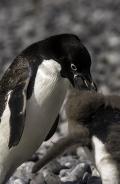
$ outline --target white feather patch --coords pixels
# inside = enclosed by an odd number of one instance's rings
[[[112,155],[110,155],[107,151],[105,146],[97,137],[93,136],[92,138],[92,142],[94,149],[94,153],[96,166],[100,174],[102,179],[102,183],[105,184],[119,184],[119,175],[115,161],[112,159]]]
[[[37,100],[38,99],[40,98],[40,104],[44,98],[43,96],[45,96],[45,98],[49,95],[50,95],[52,91],[53,91],[56,84],[58,85],[59,82],[59,85],[61,80],[62,82],[62,79],[60,75],[60,72],[61,68],[60,64],[55,61],[51,59],[52,60],[44,60],[40,66],[39,66],[36,76],[34,88],[34,94]],[[43,92],[44,90],[44,94]],[[63,87],[64,89],[64,86]]]
[[[7,163],[4,163],[9,153],[8,142],[9,142],[10,128],[9,124],[10,118],[10,112],[9,103],[8,105],[11,93],[11,90],[8,94],[8,96],[4,112],[3,113],[1,118],[0,129],[0,182],[3,180],[1,179],[5,177],[4,176],[6,173],[6,171],[4,171],[4,168]]]
[[[9,102],[9,100],[11,95],[11,91],[9,91],[7,95],[7,100],[5,108],[1,118],[0,129],[0,134],[6,135],[6,139],[8,143],[9,136],[9,132],[8,134],[9,130],[9,126],[10,116],[11,111],[10,113]],[[3,128],[4,126],[7,127],[7,130]],[[1,141],[0,139],[0,144],[2,144]],[[2,139],[2,135],[0,138]],[[5,141],[6,142],[4,138],[3,141]]]

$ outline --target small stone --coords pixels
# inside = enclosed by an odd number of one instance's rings
[[[61,184],[60,180],[58,176],[52,173],[48,173],[50,174],[47,174],[45,178],[45,182],[48,184]]]
[[[71,171],[71,169],[62,169],[60,172],[59,177],[60,175],[60,179],[61,178],[68,176]]]
[[[59,162],[56,160],[54,160],[52,161],[43,168],[47,169],[50,173],[51,172],[55,174],[59,174],[60,170],[64,167],[62,166],[61,166]]]
[[[34,164],[33,162],[26,162],[28,163],[24,163],[19,167],[11,178],[10,180],[13,180],[14,178],[15,182],[21,182],[21,184],[25,184],[28,183],[29,179],[32,178],[33,174],[31,172],[32,168]]]
[[[85,163],[81,163],[75,167],[71,172],[67,172],[66,176],[62,177],[61,178],[62,183],[63,182],[72,181],[77,181],[81,178],[82,178],[83,175],[86,169],[86,164]],[[70,171],[69,169],[68,171]]]
[[[45,184],[45,182],[43,174],[41,172],[36,176],[34,176],[30,182],[30,184]]]
[[[68,162],[64,164],[66,165],[65,166],[69,168],[70,168],[71,164],[72,163]]]
[[[17,179],[13,181],[14,182],[10,184],[26,184],[25,181],[24,181],[20,179]]]
[[[58,159],[58,160],[61,165],[66,167],[69,168],[70,168],[76,165],[80,162],[78,158],[74,156],[70,155],[66,155],[68,156],[63,156]],[[68,164],[69,162],[69,167],[68,166],[68,165],[66,165],[67,162]]]

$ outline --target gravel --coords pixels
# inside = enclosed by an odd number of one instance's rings
[[[99,86],[99,90],[105,94],[113,93],[120,94],[120,51],[120,25],[119,21],[120,13],[120,0],[111,1],[113,0],[102,0],[98,1],[94,0],[89,1],[87,0],[78,0],[74,1],[70,0],[56,0],[22,0],[18,1],[14,0],[6,1],[8,0],[0,0],[0,52],[1,56],[0,63],[0,76],[2,76],[4,71],[18,54],[27,46],[32,43],[54,34],[63,33],[74,33],[78,35],[90,51],[93,62],[92,71],[94,79]],[[17,170],[8,183],[11,184],[61,184],[78,184],[86,169],[86,165],[90,165],[93,175],[98,176],[98,173],[81,148],[70,150],[49,164],[42,170],[40,172],[33,175],[31,172],[32,167],[37,160],[43,156],[51,144],[51,140],[44,144],[43,144],[31,160],[23,164]],[[61,122],[57,132],[52,140],[56,141],[67,132],[67,125],[64,108],[61,111]]]

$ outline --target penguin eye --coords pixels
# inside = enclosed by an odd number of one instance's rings
[[[72,62],[71,67],[71,69],[75,71],[77,70],[77,68]]]

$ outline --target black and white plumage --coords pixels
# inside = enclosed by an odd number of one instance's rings
[[[78,37],[74,35],[68,34],[63,34],[61,35],[53,36],[47,39],[33,44],[27,48],[18,56],[17,56],[13,62],[7,70],[4,75],[0,82],[0,184],[2,184],[6,182],[17,167],[23,162],[30,158],[34,152],[38,149],[42,142],[46,139],[47,135],[50,137],[53,133],[48,134],[57,117],[62,104],[64,99],[70,82],[75,86],[82,88],[94,89],[95,87],[91,77],[90,70],[91,61],[90,56],[87,50],[80,41]]]

